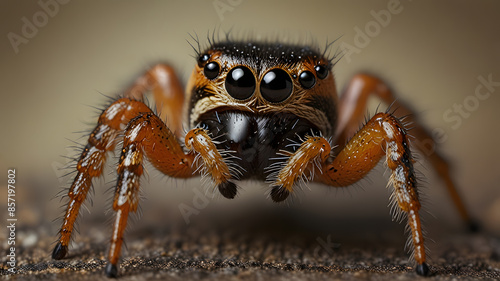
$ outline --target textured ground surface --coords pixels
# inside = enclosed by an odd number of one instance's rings
[[[383,220],[356,221],[346,220],[336,221],[335,226],[318,228],[315,222],[297,224],[297,214],[290,211],[270,217],[263,213],[233,216],[223,223],[214,224],[203,218],[186,226],[184,222],[159,227],[153,224],[143,223],[128,229],[127,244],[120,270],[121,280],[207,280],[414,280],[418,278],[410,264],[403,248],[406,238],[403,234],[403,226]],[[8,279],[29,280],[104,280],[103,271],[105,264],[106,245],[108,230],[103,221],[87,222],[90,226],[80,227],[81,233],[75,240],[66,259],[59,261],[51,260],[49,256],[53,246],[54,236],[48,228],[41,226],[39,231],[20,229],[17,233],[20,246],[17,250],[18,275],[1,276]],[[433,242],[429,241],[432,259],[429,263],[433,274],[428,280],[500,280],[500,239],[484,234],[451,233],[444,230],[440,233],[433,231]],[[7,266],[3,256],[0,275],[7,275]]]

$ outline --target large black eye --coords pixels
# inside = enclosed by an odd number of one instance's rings
[[[309,71],[303,71],[299,76],[299,81],[303,88],[305,89],[309,89],[313,87],[315,85],[316,81],[314,74]]]
[[[230,70],[226,77],[225,86],[227,92],[234,98],[240,100],[245,100],[251,97],[254,93],[256,84],[254,75],[247,67],[243,66],[237,66]]]
[[[290,77],[288,73],[281,69],[277,68],[269,71],[265,74],[262,80],[260,88],[261,93],[264,98],[268,101],[274,103],[282,102],[288,98],[292,92],[293,85]]]
[[[325,66],[321,65],[317,65],[315,68],[315,70],[318,76],[318,78],[322,79],[326,78],[328,74],[328,70]]]
[[[211,80],[216,78],[218,76],[220,68],[219,64],[215,62],[211,62],[207,64],[206,64],[204,68],[204,74],[207,78]]]

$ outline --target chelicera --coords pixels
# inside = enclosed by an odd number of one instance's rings
[[[397,101],[393,93],[382,80],[367,74],[355,75],[342,95],[338,98],[332,69],[333,61],[313,47],[271,43],[226,42],[213,43],[207,50],[197,53],[197,62],[186,88],[185,94],[172,68],[166,65],[157,65],[140,77],[128,91],[103,111],[76,165],[77,173],[68,193],[69,200],[57,244],[52,253],[53,259],[61,259],[66,256],[75,221],[94,178],[101,175],[108,152],[113,151],[117,143],[122,141],[121,154],[117,168],[118,176],[113,203],[115,214],[106,274],[111,277],[116,277],[124,232],[130,212],[136,212],[139,201],[139,190],[144,161],[149,160],[155,168],[171,178],[188,178],[201,175],[210,178],[213,185],[225,198],[235,198],[240,180],[255,179],[268,183],[271,200],[278,202],[287,199],[297,185],[311,181],[319,182],[331,187],[342,187],[351,185],[362,179],[383,157],[391,173],[390,182],[394,188],[392,197],[397,210],[406,215],[411,233],[410,237],[417,274],[429,275],[420,215],[420,203],[408,131],[398,116],[407,116],[407,121],[414,121],[412,133],[417,140],[432,139],[424,128],[413,119],[412,111],[405,105]],[[435,151],[429,158],[431,163],[445,181],[464,220],[471,221],[448,173],[448,165]],[[387,112],[378,112],[358,130],[365,113],[367,97],[374,95],[398,110],[398,114]],[[158,114],[144,103],[144,94],[150,90],[153,94]],[[190,129],[184,136],[183,128],[184,121]]]

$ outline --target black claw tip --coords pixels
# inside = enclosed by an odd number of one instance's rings
[[[118,269],[117,265],[110,263],[109,262],[106,266],[105,271],[107,277],[112,278],[117,278],[118,273]]]
[[[276,202],[280,202],[286,199],[290,194],[290,192],[281,186],[274,186],[272,189],[271,194],[270,194],[273,201]]]
[[[430,275],[430,271],[428,265],[425,263],[421,263],[423,264],[418,264],[416,267],[416,271],[418,275],[424,276],[428,276]]]
[[[232,199],[236,196],[237,192],[237,185],[232,182],[226,181],[228,182],[224,182],[218,185],[218,188],[220,192],[225,198]]]
[[[68,251],[68,246],[64,246],[59,242],[58,242],[54,249],[52,253],[52,258],[58,260],[63,259],[66,255]]]
[[[468,227],[469,231],[475,233],[479,232],[481,229],[481,228],[480,224],[476,221],[472,221],[474,220],[470,221],[469,220]]]

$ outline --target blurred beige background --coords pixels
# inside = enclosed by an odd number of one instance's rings
[[[492,86],[490,96],[483,100],[474,98],[479,76],[500,82],[499,1],[403,1],[393,7],[393,1],[275,1],[219,0],[212,1],[70,1],[50,7],[52,15],[48,15],[37,1],[1,1],[0,6],[0,74],[1,84],[0,121],[2,132],[0,143],[1,198],[4,205],[7,168],[16,168],[18,184],[18,214],[21,224],[32,225],[49,222],[58,214],[59,200],[50,200],[64,184],[57,179],[62,174],[56,168],[67,162],[62,156],[70,155],[66,147],[73,144],[67,139],[82,141],[74,132],[89,130],[96,121],[97,114],[91,106],[101,106],[106,100],[101,94],[115,95],[126,89],[139,74],[157,62],[168,62],[176,68],[185,83],[194,64],[193,51],[186,41],[194,33],[198,34],[202,44],[206,45],[206,33],[218,29],[225,31],[232,29],[236,38],[251,34],[256,38],[282,38],[293,41],[314,37],[320,45],[339,37],[332,50],[346,44],[357,47],[357,52],[345,56],[334,69],[340,91],[351,76],[360,71],[370,71],[387,80],[404,100],[412,104],[430,129],[440,129],[445,135],[440,148],[453,164],[453,174],[472,213],[481,220],[487,229],[500,233],[500,136],[498,124],[500,117],[500,86]],[[269,212],[299,210],[307,219],[319,215],[337,217],[371,217],[389,220],[388,193],[385,188],[388,175],[382,165],[365,181],[353,188],[334,191],[320,185],[312,185],[287,205],[274,205],[267,196],[265,185],[245,183],[236,200],[225,200],[218,196],[203,210],[207,212],[228,211],[232,213],[247,212],[247,208],[268,208]],[[178,208],[181,203],[192,205],[193,188],[200,188],[198,178],[187,182],[167,179],[150,169],[149,183],[144,181],[145,200],[142,204],[145,215],[162,217],[166,213],[174,219],[183,220]],[[423,188],[430,217],[427,222],[457,228],[459,219],[442,184],[425,161],[418,168],[427,178]],[[100,217],[109,205],[104,190],[112,186],[113,174],[97,182],[92,215]],[[26,19],[36,27],[22,43],[12,43],[8,34],[22,35]],[[470,102],[463,116],[453,110],[465,102]],[[379,101],[375,100],[371,104],[372,114]],[[368,36],[361,41],[359,30]],[[442,116],[451,109],[450,119]],[[50,225],[54,235],[58,225]],[[381,16],[391,14],[390,20]]]

